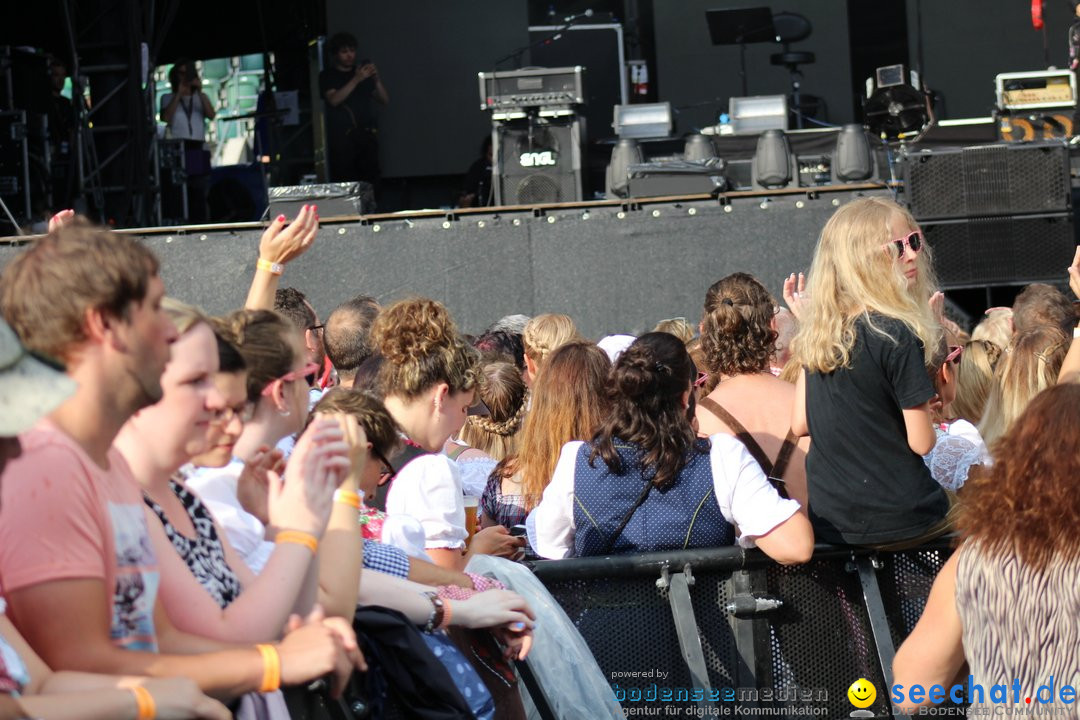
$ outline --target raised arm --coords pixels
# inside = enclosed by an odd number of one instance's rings
[[[261,237],[259,247],[259,258],[254,275],[245,304],[245,309],[273,309],[275,295],[284,266],[307,251],[313,242],[318,230],[318,211],[316,205],[304,205],[292,223],[288,224],[284,215],[280,215],[271,222]]]

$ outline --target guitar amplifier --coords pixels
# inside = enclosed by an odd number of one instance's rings
[[[543,68],[495,72],[482,72],[478,74],[481,105],[481,110],[520,110],[526,108],[571,107],[585,103],[582,66],[555,68]]]
[[[582,158],[583,124],[579,118],[571,117],[531,123],[519,122],[496,124],[493,130],[493,177],[496,205],[530,205],[539,203],[548,204],[583,200]]]
[[[998,109],[1011,111],[1047,108],[1071,108],[1077,104],[1077,91],[1076,78],[1072,70],[1046,70],[1031,72],[1005,73],[996,75],[995,82]]]

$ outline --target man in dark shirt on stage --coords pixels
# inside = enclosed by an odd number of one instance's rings
[[[328,44],[330,65],[320,74],[320,93],[326,102],[327,151],[330,179],[335,182],[358,180],[369,182],[377,188],[380,174],[378,155],[376,102],[385,106],[389,99],[375,65],[366,59],[357,64],[356,38],[349,33],[338,33],[331,37]]]

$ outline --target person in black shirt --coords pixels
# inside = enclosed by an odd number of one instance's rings
[[[922,234],[909,212],[891,200],[869,196],[844,205],[830,218],[821,235],[807,281],[808,296],[800,307],[800,328],[792,349],[803,370],[797,382],[791,427],[796,434],[812,436],[806,464],[810,519],[819,541],[894,549],[933,538],[947,531],[950,500],[933,478],[921,458],[935,446],[930,403],[936,392],[928,371],[944,348],[940,320],[930,302],[936,283]]]
[[[488,134],[482,143],[480,156],[470,167],[464,179],[462,190],[459,197],[459,207],[478,207],[487,206],[493,204],[492,179],[492,167],[493,163],[492,148],[492,138]]]
[[[326,101],[327,152],[330,180],[334,182],[361,180],[370,183],[377,188],[380,175],[377,138],[377,113],[375,104],[388,105],[389,98],[375,65],[367,59],[357,63],[357,39],[349,33],[338,33],[331,37],[328,46],[330,64],[319,76],[320,94]]]

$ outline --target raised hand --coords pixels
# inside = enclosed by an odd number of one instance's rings
[[[237,496],[243,508],[265,525],[270,524],[268,509],[268,479],[270,471],[280,475],[284,468],[283,456],[282,452],[264,445],[259,447],[251,459],[246,462],[237,482]]]
[[[801,320],[801,314],[803,305],[807,298],[806,287],[805,274],[801,272],[797,274],[792,273],[784,280],[783,287],[783,297],[785,302],[792,314],[797,320]]]
[[[48,232],[52,232],[59,229],[70,222],[75,217],[75,211],[72,209],[66,209],[58,212],[51,217],[48,224]]]
[[[269,508],[270,524],[280,529],[297,530],[321,537],[331,514],[333,493],[349,470],[349,447],[344,438],[342,427],[335,418],[319,417],[312,422],[297,442],[283,477],[274,472],[269,472]]]
[[[318,230],[319,222],[317,205],[304,205],[293,222],[288,224],[284,215],[279,215],[267,228],[260,239],[259,250],[260,259],[273,263],[284,265],[306,252],[313,242]]]
[[[1069,284],[1071,289],[1078,300],[1080,300],[1080,246],[1078,246],[1072,263],[1068,269]]]

